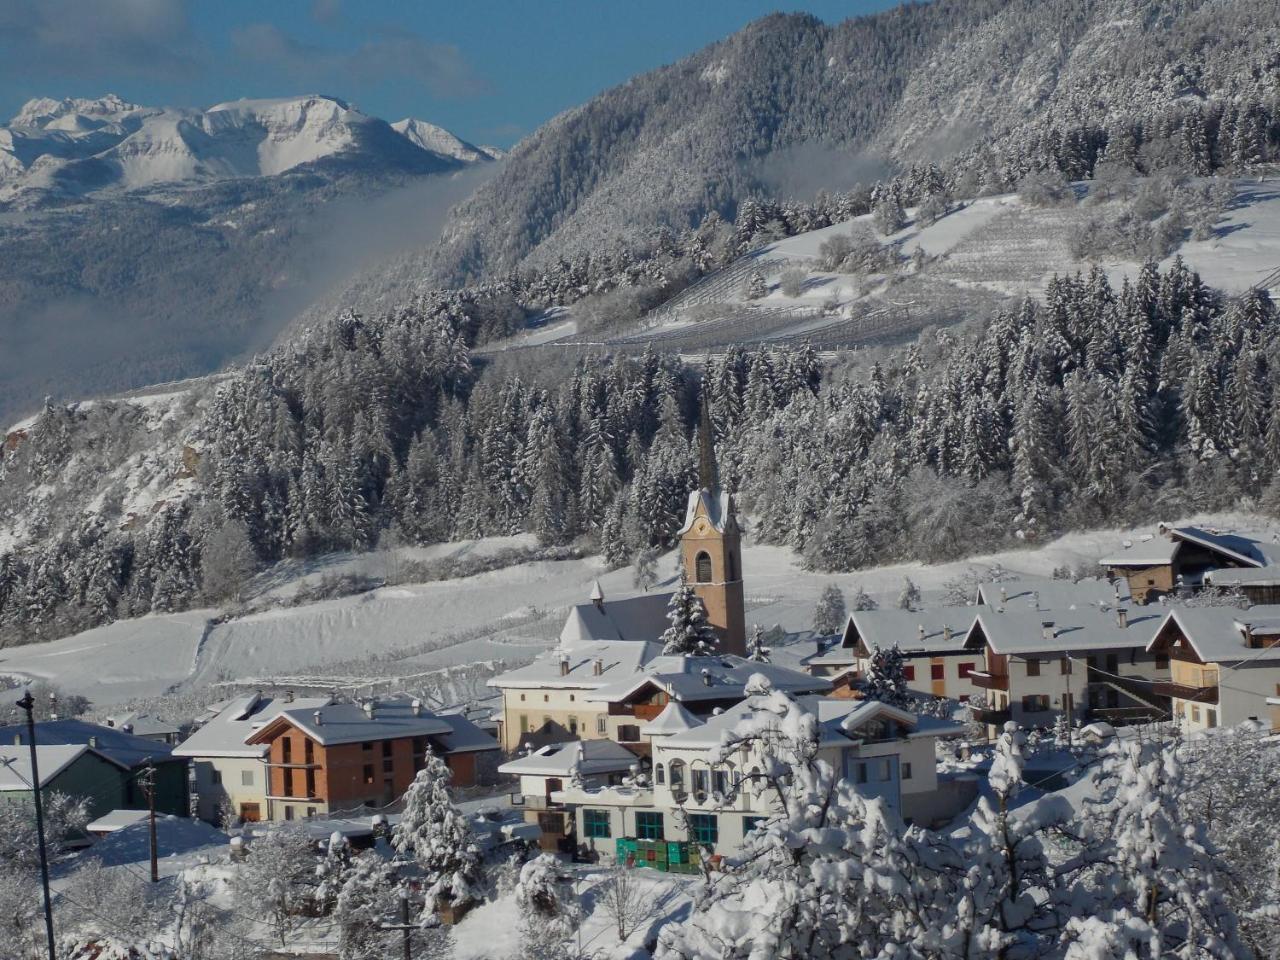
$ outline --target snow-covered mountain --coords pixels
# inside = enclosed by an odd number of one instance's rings
[[[461,139],[449,131],[437,125],[425,121],[412,118],[406,118],[391,124],[392,128],[421,148],[429,152],[444,156],[448,156],[466,163],[501,159],[506,153],[499,148],[485,145],[477,146]]]
[[[442,172],[493,159],[497,152],[471,146],[441,127],[417,120],[402,121],[395,128],[337,98],[318,95],[225,102],[205,109],[146,107],[109,95],[96,99],[32,99],[0,131],[0,202],[20,199],[25,202],[80,196],[108,189],[139,190],[178,184],[201,184],[228,179],[277,175],[307,164],[330,162],[422,172]]]

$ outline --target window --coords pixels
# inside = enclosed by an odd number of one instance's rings
[[[1026,675],[1029,677],[1036,677],[1040,675],[1040,662],[1037,660],[1026,660]]]
[[[693,768],[691,771],[691,787],[692,791],[695,795],[708,793],[709,787],[709,771],[704,768]]]
[[[729,776],[728,771],[721,769],[715,769],[712,774],[712,783],[713,791],[723,796],[729,794]]]
[[[697,583],[708,583],[712,581],[712,562],[708,553],[702,551],[697,554],[695,561],[695,575]]]
[[[665,783],[665,773],[663,764],[659,763],[654,768],[655,783],[660,785]]]
[[[912,766],[910,762],[902,762],[900,767],[902,780],[908,780],[912,778]]]
[[[392,742],[388,740],[382,742],[382,755],[384,758],[388,758],[392,756]]]
[[[314,763],[314,744],[312,740],[308,739],[304,741],[304,754],[305,762],[309,764]]]
[[[284,811],[284,817],[286,821],[292,821],[294,818],[294,810],[292,806],[285,806]]]
[[[306,807],[306,817],[310,818],[314,817],[316,813],[316,807]]]
[[[374,784],[374,768],[372,764],[365,764],[363,767],[363,782],[366,784]]]
[[[858,784],[863,784],[867,782],[867,764],[864,762],[856,762],[853,767],[854,777],[854,782]]]
[[[887,759],[879,759],[874,762],[873,767],[875,778],[878,782],[888,782],[891,778],[891,762]]]
[[[544,694],[544,703],[549,702],[549,694]]]
[[[766,821],[766,817],[755,815],[748,815],[743,817],[743,833],[744,837],[759,826]]]
[[[294,796],[294,777],[293,779],[294,770],[292,767],[284,768],[284,783],[283,794],[290,797]]]
[[[570,734],[576,736],[578,732],[579,724],[577,716],[570,716],[568,720],[568,726]]]
[[[287,763],[291,763],[291,750],[292,744],[291,739],[287,736],[282,739],[282,762]]]
[[[241,777],[241,786],[253,786],[254,782],[254,772],[251,770],[243,770]]]
[[[930,669],[931,671],[931,680],[937,681],[945,679],[945,664],[932,664]]]
[[[373,742],[362,742],[361,746],[363,751],[373,751]]]
[[[1206,723],[1209,728],[1216,728],[1217,724],[1217,713],[1215,709],[1210,708],[1206,708]]]
[[[621,742],[637,742],[640,740],[639,725],[620,725],[618,728],[618,740]]]
[[[915,665],[904,665],[903,672],[904,679],[910,682],[915,680]]]
[[[1200,711],[1199,706],[1194,704],[1190,706],[1191,721],[1197,723],[1200,721]]]
[[[635,815],[636,819],[636,834],[639,839],[656,840],[664,840],[663,813],[651,811],[637,811]]]
[[[975,663],[971,662],[967,662],[958,664],[958,676],[961,678],[969,678],[975,667]]]
[[[597,719],[597,733],[600,735],[607,735],[607,716],[604,714],[600,714]]]
[[[1022,710],[1025,712],[1039,712],[1047,710],[1049,706],[1047,695],[1029,695],[1022,697]]]
[[[677,759],[670,762],[669,766],[670,780],[670,785],[673,792],[677,792],[683,790],[684,786],[684,775],[685,763],[681,760]]]
[[[700,844],[714,845],[718,839],[718,825],[716,816],[709,814],[690,814],[688,818],[689,828],[689,839]]]
[[[583,825],[585,838],[611,838],[611,829],[610,814],[608,810],[584,809],[583,814]]]
[[[569,697],[569,701],[572,702],[576,702],[576,695],[570,693]]]
[[[526,700],[526,695],[522,693],[521,695],[520,693],[520,701],[523,701],[522,702]]]
[[[1070,675],[1072,672],[1072,660],[1068,657],[1063,657],[1060,661],[1060,671],[1062,675]]]
[[[214,769],[211,772],[211,777],[213,785],[220,785],[222,782],[222,776],[221,771]]]

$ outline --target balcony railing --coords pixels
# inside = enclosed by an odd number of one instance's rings
[[[969,678],[974,685],[984,689],[1005,691],[1009,690],[1009,678],[1007,674],[993,674],[983,671],[970,671]]]
[[[1219,690],[1217,685],[1207,686],[1195,686],[1170,682],[1159,682],[1152,685],[1153,692],[1158,695],[1199,703],[1217,703]]]
[[[1011,712],[1008,708],[1000,709],[970,707],[971,717],[977,722],[999,726],[1011,720]]]

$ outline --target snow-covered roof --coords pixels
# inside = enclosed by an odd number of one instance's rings
[[[671,700],[658,716],[640,727],[641,736],[668,736],[686,731],[702,724],[703,721],[690,712],[676,700]]]
[[[507,762],[499,766],[499,772],[511,775],[569,777],[581,754],[580,772],[583,776],[605,773],[626,771],[639,761],[637,756],[612,740],[596,739],[552,744],[547,745],[529,754]]]
[[[1120,578],[1110,581],[1103,578],[1086,578],[1078,580],[1058,579],[1026,576],[978,585],[977,594],[978,603],[993,608],[1042,610],[1065,609],[1073,606],[1126,604],[1132,600],[1128,580]]]
[[[896,644],[907,657],[929,653],[962,652],[964,637],[980,608],[957,606],[928,608],[923,610],[882,609],[850,612],[840,644],[810,661],[811,664],[846,665],[856,658],[859,641],[869,651],[875,647],[888,648]]]
[[[222,703],[214,716],[174,749],[174,755],[185,757],[232,757],[255,758],[265,756],[266,744],[247,744],[246,739],[285,709],[313,711],[330,703],[330,698],[298,698],[291,701],[284,698],[263,697],[259,694],[249,694]]]
[[[29,791],[32,785],[32,777],[29,745],[5,745],[0,747],[0,792]],[[88,746],[71,744],[37,745],[37,761],[40,772],[40,784],[42,788],[80,757],[89,751]]]
[[[813,696],[795,697],[795,701],[804,711],[818,718],[819,746],[848,746],[860,740],[858,731],[876,718],[893,720],[908,730],[907,737],[958,735],[963,732],[963,726],[946,720],[918,715],[875,700],[858,700]],[[769,705],[769,697],[756,695],[749,697],[720,714],[709,718],[700,726],[665,739],[657,745],[663,750],[708,749],[717,747],[745,722],[759,720]]]
[[[711,656],[659,656],[645,664],[643,668],[608,685],[594,690],[582,697],[585,701],[617,703],[624,700],[648,684],[664,691],[673,699],[685,702],[693,702],[741,697],[752,674],[762,674],[770,680],[774,689],[793,693],[824,692],[830,689],[829,680],[771,663],[761,663],[730,655]]]
[[[1280,546],[1264,542],[1249,534],[1208,530],[1194,526],[1166,527],[1162,534],[1144,538],[1135,543],[1126,542],[1123,551],[1103,558],[1100,563],[1107,566],[1154,566],[1172,563],[1184,542],[1191,543],[1218,554],[1225,559],[1251,567],[1262,567],[1280,563]]]
[[[634,676],[643,666],[661,653],[662,645],[656,642],[606,641],[549,650],[529,664],[516,668],[489,680],[487,685],[500,688],[535,689],[598,689],[614,683],[620,678]]]
[[[559,636],[562,647],[573,647],[588,643],[604,641],[656,641],[669,626],[668,609],[671,592],[647,593],[616,600],[604,599],[572,606]]]
[[[170,736],[180,733],[180,726],[175,723],[148,716],[135,713],[129,713],[109,718],[106,725],[139,736],[147,737],[154,736]]]
[[[1203,578],[1206,583],[1219,587],[1228,587],[1248,585],[1255,586],[1280,586],[1280,565],[1262,567],[1242,567],[1226,568],[1207,572]]]
[[[1181,547],[1181,542],[1162,535],[1154,535],[1134,541],[1125,541],[1122,545],[1122,551],[1103,557],[1099,562],[1102,566],[1119,567],[1132,566],[1139,567],[1160,566],[1172,563]]]
[[[419,701],[398,697],[368,701],[372,709],[357,703],[332,703],[310,710],[298,708],[294,705],[280,711],[262,728],[248,736],[249,743],[264,743],[271,739],[272,731],[282,722],[287,722],[323,746],[419,736],[453,735],[455,727],[421,706]]]
[[[1257,605],[1244,610],[1234,607],[1176,607],[1169,610],[1149,634],[1148,650],[1154,651],[1165,648],[1168,635],[1166,628],[1173,624],[1203,662],[1264,661],[1280,660],[1280,642],[1271,647],[1249,647],[1247,637],[1248,631],[1269,638],[1273,636],[1280,640],[1280,605]]]
[[[87,824],[86,831],[92,833],[109,833],[129,827],[148,818],[150,814],[145,810],[117,809]]]
[[[720,533],[733,531],[736,527],[732,498],[729,493],[719,490],[713,492],[705,489],[692,490],[688,496],[684,523],[677,532],[677,536],[682,536],[690,531],[699,516],[705,516],[713,528]]]
[[[458,753],[497,750],[500,746],[491,734],[461,713],[436,714],[438,719],[450,727],[451,731],[435,738],[448,754]]]
[[[37,744],[85,745],[122,766],[133,768],[149,759],[162,764],[172,758],[174,748],[170,745],[130,734],[120,730],[84,721],[71,719],[42,721],[35,724]],[[0,742],[11,744],[27,742],[26,725],[0,726]]]
[[[1051,655],[1076,651],[1141,648],[1146,646],[1161,616],[1160,611],[1145,607],[1125,608],[1125,626],[1121,625],[1117,610],[1088,606],[1051,610],[1019,610],[1011,606],[1003,612],[986,610],[979,614],[966,637],[966,646],[974,650],[988,644],[995,653],[1005,655]]]

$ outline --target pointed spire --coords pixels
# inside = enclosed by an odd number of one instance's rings
[[[719,486],[718,470],[714,450],[714,436],[711,419],[708,383],[704,383],[704,388],[702,392],[699,427],[699,483],[701,488],[709,492],[715,492]]]

